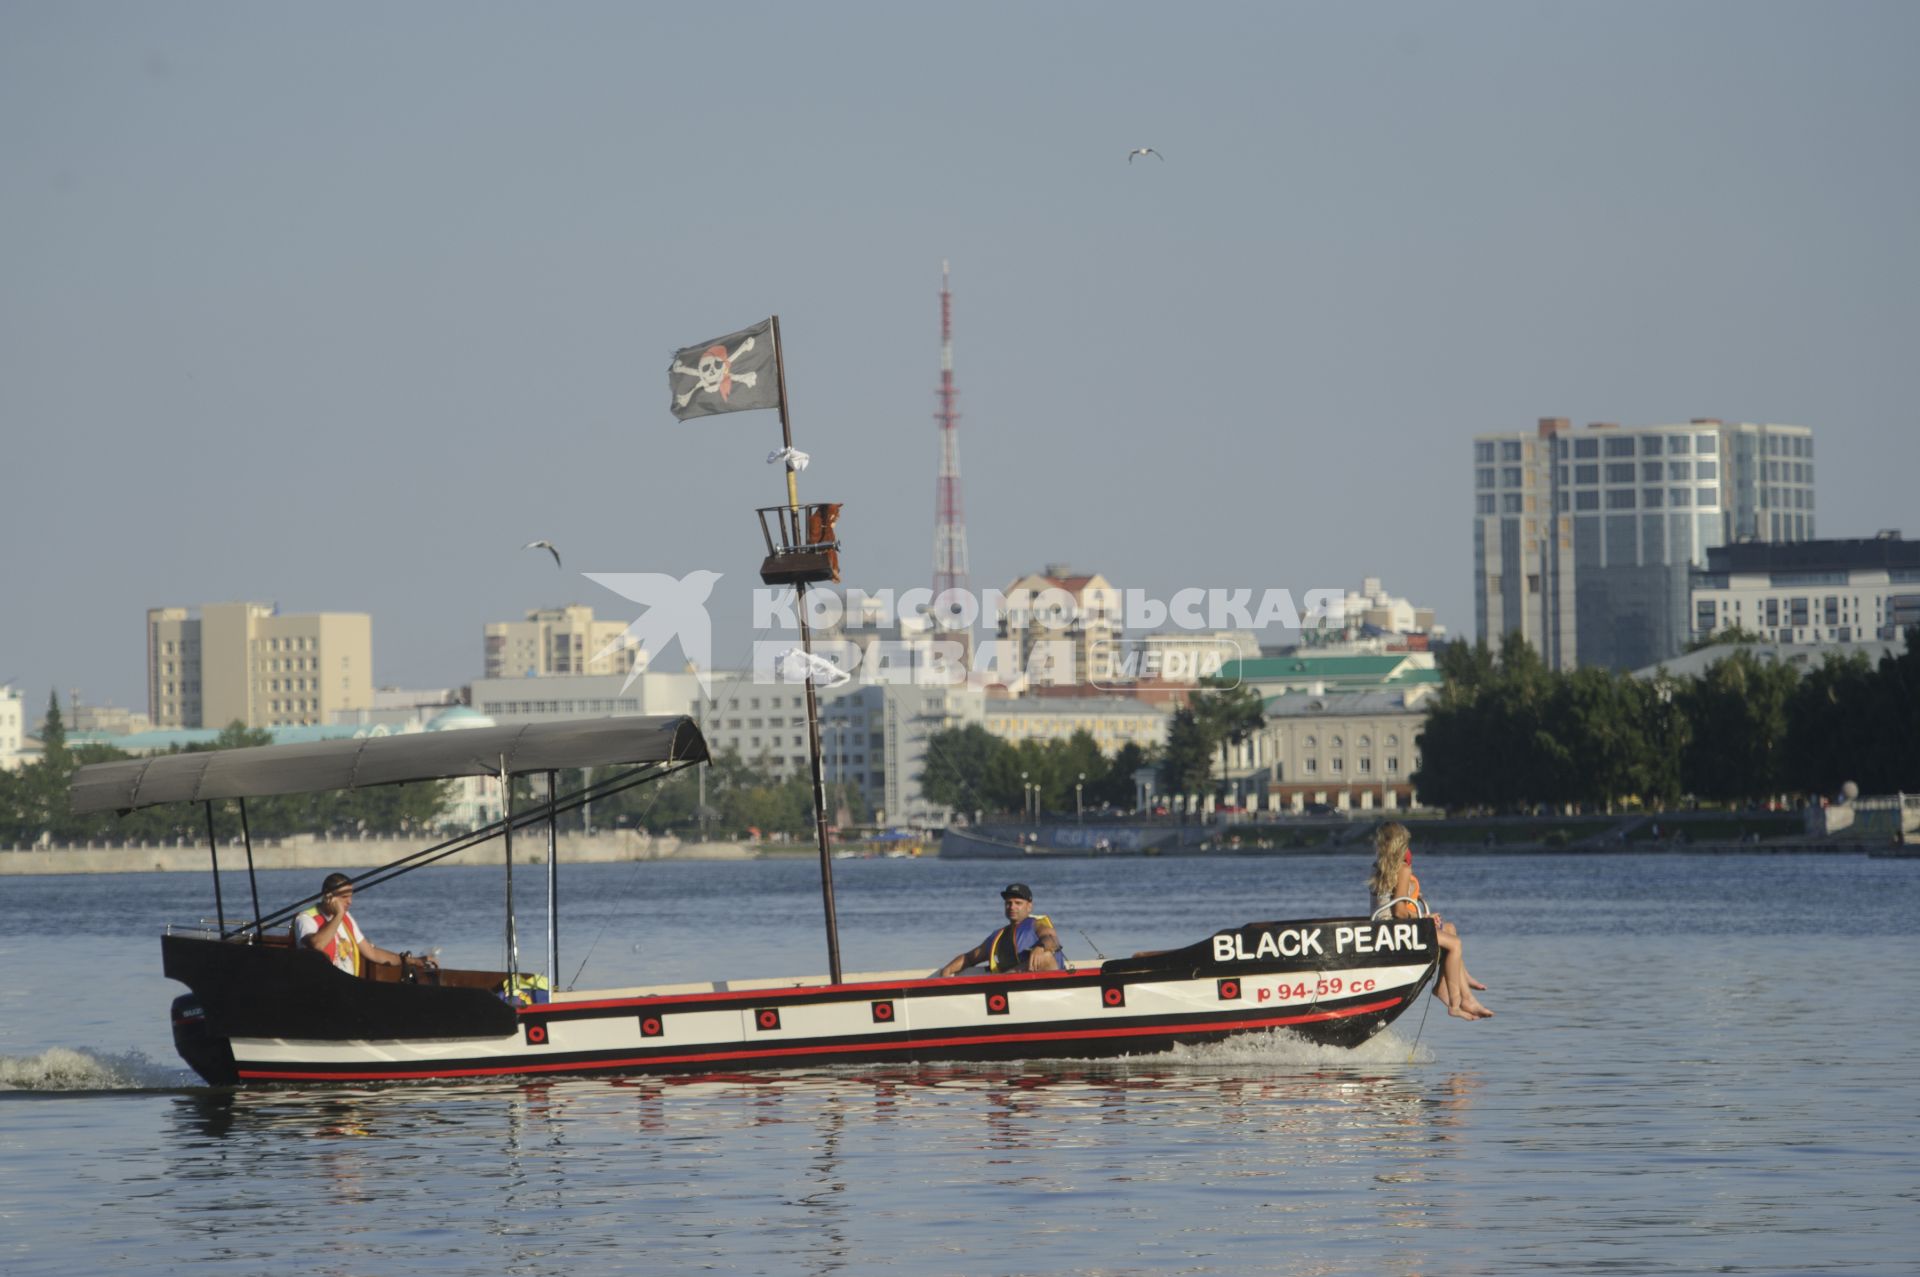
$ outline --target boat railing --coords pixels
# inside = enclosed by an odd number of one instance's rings
[[[1404,902],[1415,906],[1418,918],[1429,916],[1429,910],[1425,900],[1415,897],[1399,896],[1385,903],[1370,915],[1370,920],[1377,921],[1385,917],[1391,917],[1396,907]]]

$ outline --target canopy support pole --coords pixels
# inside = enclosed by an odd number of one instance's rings
[[[250,830],[245,801],[243,797],[238,802],[247,862],[249,883],[254,912],[254,931],[257,939],[262,934],[261,914]]]
[[[558,991],[560,974],[557,949],[557,771],[549,770],[546,775],[547,787],[547,852],[548,975],[549,989]]]
[[[832,872],[828,815],[825,803],[818,701],[810,663],[804,686],[809,730],[811,783],[815,813],[831,983],[843,982]],[[779,390],[778,399],[783,445],[790,452],[793,448],[779,316],[770,317]],[[789,544],[805,544],[795,469],[790,465],[785,468],[791,525]],[[802,652],[811,657],[811,639],[805,604],[806,582],[795,583]]]
[[[505,866],[507,963],[511,982],[520,974],[513,890],[513,833],[511,777],[502,756],[499,773],[502,790],[504,860]]]
[[[216,900],[217,925],[221,934],[225,933],[223,900],[218,861],[217,844],[211,800],[205,803],[206,818]]]

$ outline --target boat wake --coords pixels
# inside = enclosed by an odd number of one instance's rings
[[[0,1055],[0,1091],[65,1092],[179,1089],[198,1081],[178,1068],[164,1067],[138,1051],[115,1055],[54,1046],[37,1056],[10,1057]]]
[[[1280,1028],[1259,1033],[1244,1034],[1214,1043],[1178,1045],[1163,1054],[1139,1059],[1203,1068],[1253,1065],[1286,1068],[1309,1068],[1420,1064],[1431,1063],[1435,1058],[1431,1048],[1416,1040],[1409,1042],[1388,1029],[1352,1048],[1316,1044]]]

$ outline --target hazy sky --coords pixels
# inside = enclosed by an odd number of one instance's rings
[[[440,687],[479,675],[482,622],[574,600],[623,619],[628,605],[575,571],[726,572],[715,597],[715,661],[742,661],[760,540],[750,509],[781,498],[772,412],[673,422],[665,372],[673,348],[782,315],[803,497],[843,500],[848,580],[874,588],[927,585],[932,575],[940,261],[952,261],[966,510],[976,586],[1062,560],[1163,596],[1184,585],[1313,588],[1374,576],[1471,634],[1471,435],[1559,416],[1642,425],[1706,416],[1813,427],[1822,536],[1919,531],[1920,229],[1920,7],[1912,4],[908,4],[30,3],[0,2],[0,436],[5,445],[0,670],[39,712],[51,687],[144,709],[144,609],[242,598],[373,614],[377,680]],[[538,536],[560,545],[569,572],[520,545]]]

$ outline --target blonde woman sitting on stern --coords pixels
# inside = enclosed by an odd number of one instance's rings
[[[1388,909],[1394,919],[1408,919],[1421,916],[1420,885],[1413,872],[1409,830],[1398,822],[1387,822],[1376,833],[1376,856],[1369,884],[1375,916]],[[1494,1013],[1474,996],[1474,991],[1488,988],[1473,978],[1465,966],[1463,944],[1454,925],[1433,912],[1442,957],[1433,992],[1447,1007],[1449,1015],[1468,1020],[1490,1018]]]

